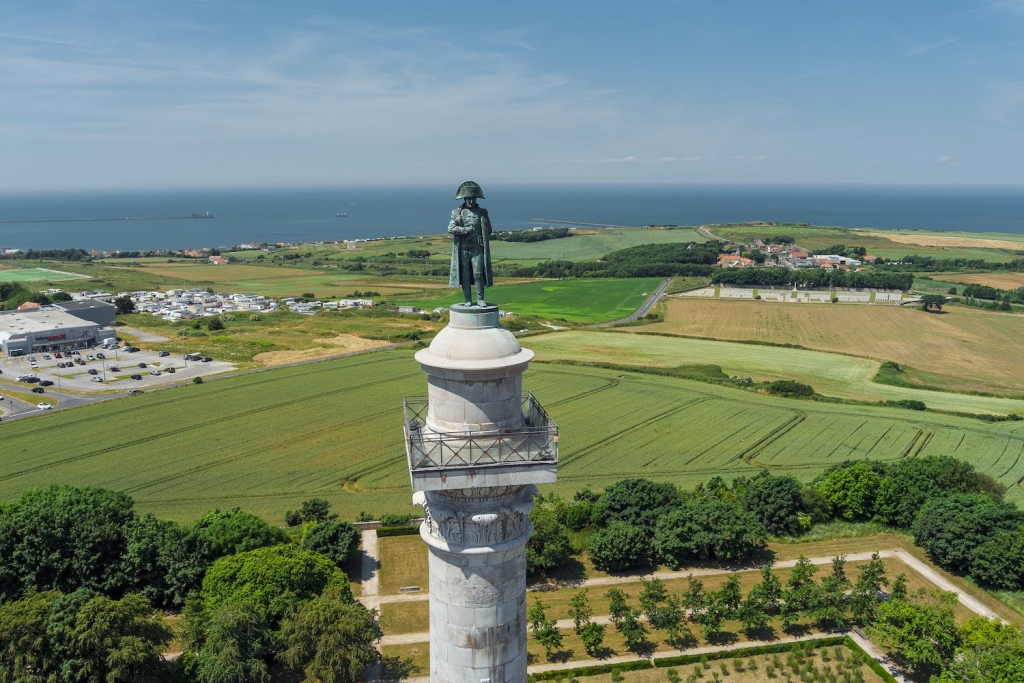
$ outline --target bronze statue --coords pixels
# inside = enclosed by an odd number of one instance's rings
[[[449,287],[462,287],[466,305],[472,305],[472,285],[476,285],[477,305],[485,306],[484,292],[486,286],[493,286],[493,276],[489,246],[489,238],[492,232],[487,210],[477,205],[477,199],[485,199],[480,185],[472,181],[466,181],[461,184],[456,193],[456,199],[463,199],[463,204],[452,212],[448,230],[453,236],[453,248],[451,261]]]

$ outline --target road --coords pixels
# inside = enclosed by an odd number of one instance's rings
[[[728,239],[718,237],[714,235],[708,230],[703,226],[701,226],[696,229],[698,233],[708,238],[708,239],[715,240],[721,242],[728,242]]]
[[[672,279],[666,279],[661,284],[635,312],[623,318],[613,321],[592,325],[588,327],[596,328],[607,327],[625,323],[633,322],[644,316],[650,311],[667,289]]]

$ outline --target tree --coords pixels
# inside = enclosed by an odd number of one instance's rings
[[[891,601],[907,600],[907,578],[905,574],[901,573],[894,580],[888,598]]]
[[[866,521],[873,516],[876,497],[880,481],[880,476],[873,466],[866,461],[851,463],[845,463],[825,475],[817,485],[818,494],[831,516],[848,521]]]
[[[290,545],[279,545],[257,549],[221,558],[214,563],[205,576],[199,598],[203,604],[203,611],[215,610],[219,605],[245,601],[249,602],[270,628],[275,628],[280,620],[300,603],[322,593],[325,588],[336,589],[339,595],[352,600],[347,577],[331,560],[317,553]]]
[[[559,521],[555,510],[545,504],[534,508],[530,516],[534,524],[534,533],[527,542],[525,553],[528,572],[546,571],[557,567],[567,562],[571,554],[571,546],[565,525]]]
[[[44,489],[32,489],[24,492],[19,500],[0,507],[0,600],[13,599],[29,586],[44,590],[52,588],[69,593],[83,586],[114,595],[120,594],[126,582],[122,561],[126,548],[126,528],[135,522],[132,499],[125,494],[104,489],[54,485]]]
[[[1008,590],[1016,590],[1024,586],[1024,530],[1001,532],[992,539],[979,545],[973,552],[970,568],[970,576],[981,584]]]
[[[113,301],[116,315],[126,315],[134,313],[136,309],[135,303],[132,299],[130,295],[125,294],[114,299]]]
[[[659,613],[662,606],[667,602],[669,595],[662,580],[655,578],[649,581],[641,579],[643,588],[639,596],[639,600],[641,611],[648,619],[654,628],[664,628],[659,623]]]
[[[605,633],[605,625],[589,622],[584,625],[579,634],[581,640],[588,655],[592,657],[598,657],[602,653],[603,647],[603,641]]]
[[[798,534],[801,530],[799,514],[805,511],[801,484],[790,475],[775,477],[766,472],[760,476],[755,477],[748,482],[742,498],[743,507],[755,515],[769,533],[777,536]]]
[[[622,635],[627,648],[634,652],[639,652],[647,648],[649,644],[646,637],[648,632],[639,619],[641,614],[639,610],[635,609],[629,609],[619,625],[619,630]]]
[[[846,614],[845,593],[850,584],[845,574],[845,556],[833,557],[832,564],[832,572],[823,578],[820,586],[813,596],[812,613],[819,627],[823,629],[844,627],[847,623]]]
[[[946,297],[938,294],[923,294],[920,300],[921,306],[921,310],[926,311],[941,311],[942,307],[946,302]]]
[[[888,465],[878,487],[875,509],[876,518],[883,523],[904,528],[910,527],[918,511],[929,499],[952,493],[980,493],[985,491],[986,484],[970,464],[948,456],[928,456],[920,458],[905,458]]]
[[[607,488],[595,506],[593,514],[598,524],[604,526],[616,522],[623,522],[643,530],[652,530],[659,517],[679,503],[679,493],[671,483],[658,483],[642,478],[622,480]]]
[[[767,628],[771,612],[782,598],[782,587],[779,578],[772,571],[772,566],[770,562],[761,569],[762,580],[751,588],[738,610],[738,617],[746,630],[750,632]]]
[[[694,613],[691,618],[701,627],[704,638],[709,642],[715,642],[721,634],[726,615],[726,608],[718,601],[716,592],[711,592],[705,598],[701,611]]]
[[[358,556],[361,532],[349,522],[330,520],[314,524],[305,530],[302,540],[302,547],[329,557],[337,565],[341,566]]]
[[[658,556],[675,569],[689,562],[697,561],[737,562],[747,559],[766,545],[766,530],[753,514],[713,497],[699,497],[687,501],[678,508],[664,515],[657,523],[653,544]]]
[[[225,327],[221,319],[217,316],[213,316],[208,319],[206,327],[210,331],[214,331],[223,330]]]
[[[630,609],[626,601],[626,595],[622,590],[615,588],[611,588],[604,594],[609,600],[609,609],[610,619],[617,629],[621,628],[621,623],[628,613]]]
[[[742,593],[739,586],[739,580],[737,574],[733,573],[727,579],[719,590],[714,594],[713,598],[716,603],[720,605],[723,610],[725,618],[730,619],[735,617],[742,601]]]
[[[817,569],[807,558],[801,555],[793,569],[787,583],[788,588],[784,593],[781,608],[781,617],[784,629],[788,629],[797,622],[802,614],[810,613],[815,603],[817,588],[813,581],[813,576]]]
[[[553,653],[561,647],[563,637],[557,627],[557,620],[546,618],[545,608],[540,598],[535,598],[534,603],[528,612],[527,617],[534,636],[545,650],[546,657],[550,659]]]
[[[288,536],[282,529],[269,525],[263,519],[236,508],[230,511],[214,510],[204,515],[193,523],[192,529],[198,533],[208,545],[212,560],[221,557],[249,551],[255,549],[289,542]]]
[[[84,588],[64,596],[57,591],[29,591],[24,598],[0,605],[0,681],[80,681],[84,683],[115,683],[156,679],[165,669],[160,653],[171,640],[171,634],[142,596],[130,594],[119,600],[114,600]]]
[[[945,671],[937,678],[931,679],[937,683],[1007,683],[1024,680],[1024,634],[1016,625],[1003,623],[999,620],[989,620],[983,617],[973,617],[962,624],[962,644],[955,652]]]
[[[369,611],[359,603],[328,591],[324,596],[314,598],[302,605],[297,611],[282,622],[281,638],[286,648],[279,657],[292,668],[302,668],[308,680],[324,683],[354,683],[363,680],[363,669],[379,660],[380,656],[374,645],[381,635],[376,619],[376,610]]]
[[[186,610],[185,667],[200,683],[269,683],[270,675],[265,659],[271,651],[272,636],[263,617],[254,605],[244,600],[222,604],[211,610],[204,620],[203,628],[197,629],[197,622]]]
[[[182,606],[189,593],[199,589],[204,575],[212,561],[212,553],[203,536],[194,530],[171,521],[158,519],[148,513],[128,527],[126,534],[127,545],[123,559],[124,571],[127,584],[130,589],[143,595],[155,606]]]
[[[929,592],[921,590],[906,600],[889,600],[879,606],[876,619],[868,628],[868,632],[893,652],[894,658],[912,668],[926,679],[929,674],[938,673],[951,659],[960,639],[954,619],[954,606],[957,601],[956,594],[933,590]]]
[[[878,555],[874,552],[869,563],[860,568],[860,572],[850,595],[850,606],[853,620],[861,624],[867,624],[874,620],[879,602],[879,594],[883,587],[889,583],[885,575],[884,565]]]
[[[570,602],[568,613],[570,618],[574,620],[574,628],[577,635],[580,635],[584,626],[592,621],[593,610],[590,605],[587,597],[588,589],[583,589],[574,595]]]
[[[323,522],[337,518],[337,514],[331,514],[330,509],[331,505],[326,499],[318,498],[315,498],[304,501],[301,505],[299,512],[302,522]]]
[[[916,544],[923,548],[937,564],[952,571],[965,572],[970,568],[976,549],[1002,532],[1016,530],[1024,521],[1024,513],[1013,504],[1000,502],[981,494],[951,494],[928,502],[921,509],[911,529]]]
[[[614,522],[606,528],[599,531],[592,536],[587,546],[588,555],[599,570],[612,572],[647,566],[651,564],[651,545],[647,533],[637,527],[621,522]]]

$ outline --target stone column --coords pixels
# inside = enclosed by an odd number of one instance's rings
[[[406,413],[407,448],[415,503],[426,509],[420,533],[429,550],[431,683],[525,683],[527,679],[526,572],[525,546],[534,529],[529,517],[537,491],[535,484],[555,482],[557,459],[557,429],[535,402],[522,394],[522,375],[534,355],[500,325],[497,306],[452,306],[450,321],[427,348],[415,355],[428,379],[427,412]]]
[[[534,530],[529,516],[537,490],[533,484],[447,491],[425,491],[416,494],[415,501],[425,507],[425,519],[420,532],[429,549],[430,631],[431,636],[430,673],[432,682],[469,683],[501,683],[526,681],[527,672],[526,583],[525,544]]]

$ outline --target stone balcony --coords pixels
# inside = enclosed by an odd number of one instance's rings
[[[521,485],[554,482],[558,458],[558,428],[531,393],[527,392],[522,397],[523,426],[495,431],[437,432],[427,428],[428,398],[411,397],[404,400],[404,425],[407,455],[413,489],[419,491]]]

